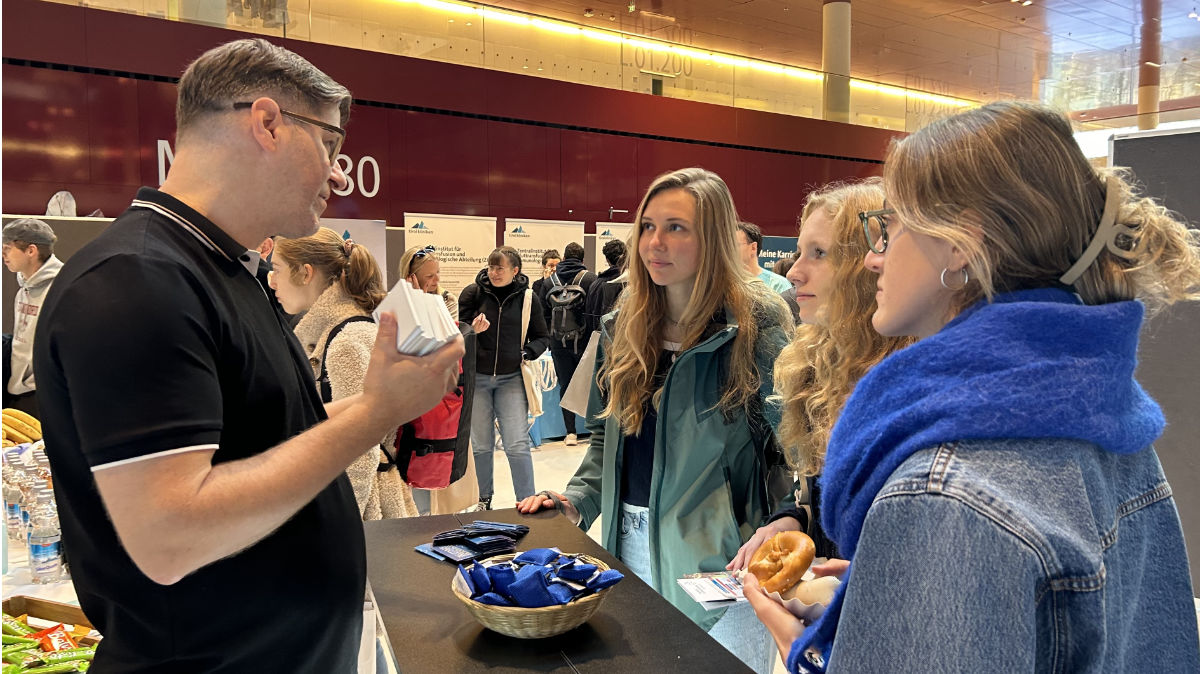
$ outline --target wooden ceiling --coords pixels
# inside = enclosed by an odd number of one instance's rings
[[[1095,106],[1127,104],[1135,96],[1142,13],[1140,0],[1034,0],[1028,6],[1006,0],[852,0],[852,76],[977,100],[997,98],[1039,98],[1047,88],[1069,83],[1083,69],[1097,86],[1110,88],[1091,97]],[[608,28],[809,68],[821,68],[821,0],[636,0],[632,2],[605,0],[504,0],[488,4],[598,27]],[[1200,0],[1162,0],[1163,84],[1173,83],[1179,96],[1200,95],[1200,21],[1188,17]]]

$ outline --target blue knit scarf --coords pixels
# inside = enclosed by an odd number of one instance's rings
[[[1147,447],[1163,432],[1164,420],[1161,410],[1133,378],[1143,305],[1130,301],[1091,306],[1082,304],[1074,294],[1061,289],[1044,288],[1007,293],[968,308],[936,334],[888,357],[861,379],[849,399],[830,437],[822,480],[822,526],[845,558],[852,560],[868,509],[892,473],[916,451],[959,440],[1064,438],[1088,441],[1117,454],[1135,453]],[[803,652],[813,645],[828,661],[849,575],[823,616],[794,643],[788,661],[789,671],[799,671]]]

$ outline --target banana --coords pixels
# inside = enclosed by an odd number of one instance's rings
[[[35,429],[38,436],[42,435],[42,427],[40,421],[31,415],[21,410],[13,408],[6,408],[1,411],[4,416],[12,417]]]
[[[39,428],[34,427],[27,423],[4,412],[2,419],[5,426],[19,433],[23,436],[30,439],[24,441],[33,441],[41,438],[42,434]]]
[[[10,424],[8,418],[3,419],[3,428],[5,436],[12,440],[17,444],[33,442],[32,438],[13,428]]]

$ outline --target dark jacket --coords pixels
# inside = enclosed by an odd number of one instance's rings
[[[545,279],[541,282],[539,298],[542,302],[544,322],[547,326],[551,325],[552,317],[548,295],[555,287],[555,276],[559,285],[570,285],[581,270],[585,272],[579,284],[587,294],[597,277],[597,275],[587,270],[582,261],[568,258],[561,261],[556,268],[556,273]],[[570,348],[556,343],[552,339],[550,344],[551,348],[565,349],[570,350]],[[535,292],[538,286],[535,282]],[[586,343],[586,338],[581,342]]]
[[[510,374],[518,371],[522,360],[534,360],[545,351],[550,340],[538,297],[533,297],[525,345],[520,344],[522,306],[524,291],[529,288],[528,278],[519,272],[512,281],[513,291],[501,301],[485,270],[481,270],[473,284],[465,288],[459,298],[459,320],[469,324],[482,312],[491,324],[488,330],[477,334],[476,374]]]
[[[595,281],[588,290],[586,308],[589,330],[594,332],[600,330],[600,319],[612,310],[616,300],[624,288],[624,283],[612,282],[621,274],[621,270],[615,266],[611,266],[598,275]]]

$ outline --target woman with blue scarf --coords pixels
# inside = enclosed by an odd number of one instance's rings
[[[1138,335],[1146,309],[1200,297],[1200,246],[1195,233],[1148,199],[1137,198],[1117,173],[1093,169],[1076,146],[1068,120],[1045,107],[1020,103],[994,103],[938,121],[893,146],[885,170],[886,208],[860,215],[871,249],[865,265],[879,275],[874,327],[883,335],[918,337],[917,343],[888,357],[859,381],[830,436],[825,466],[821,524],[851,565],[828,610],[808,628],[763,594],[751,575],[746,578],[746,595],[776,639],[791,672],[974,671],[1200,671],[1200,639],[1183,536],[1173,494],[1151,445],[1164,429],[1162,411],[1134,379]]]

